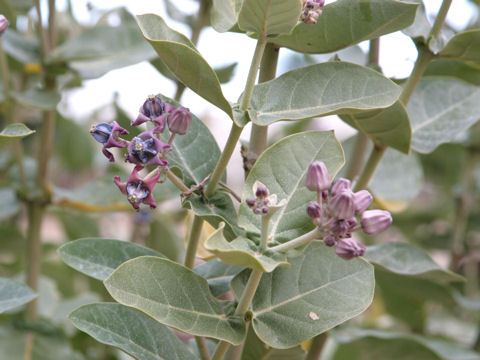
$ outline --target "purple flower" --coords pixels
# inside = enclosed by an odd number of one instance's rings
[[[350,190],[345,190],[335,195],[331,200],[328,206],[329,211],[335,218],[340,219],[349,219],[353,217],[355,213],[354,200],[354,193]]]
[[[355,257],[363,256],[365,252],[365,245],[351,238],[347,238],[345,239],[338,239],[336,247],[336,254],[345,260],[349,260]]]
[[[123,194],[126,195],[128,200],[137,212],[139,209],[139,204],[142,203],[148,205],[153,209],[156,208],[156,203],[152,193],[154,187],[160,176],[159,170],[152,178],[142,180],[139,176],[137,172],[144,168],[140,166],[136,166],[128,178],[126,182],[122,183],[119,176],[115,176],[113,180]]]
[[[137,116],[136,120],[131,122],[131,126],[137,126],[146,122],[147,121],[153,121],[157,125],[155,133],[160,133],[164,131],[165,125],[166,112],[165,111],[165,104],[161,98],[153,95],[148,97],[144,104],[140,107],[139,111],[139,115]]]
[[[9,24],[8,20],[6,18],[3,14],[0,14],[0,36],[3,35],[3,34],[7,28]]]
[[[126,161],[142,166],[154,165],[167,166],[169,163],[164,157],[167,152],[171,150],[171,146],[162,142],[154,136],[155,129],[151,129],[151,130],[144,132],[133,138],[127,148],[128,154],[126,158]]]
[[[306,187],[311,191],[321,192],[330,188],[331,184],[331,178],[326,167],[324,163],[320,161],[316,161],[311,163],[307,171],[306,180]]]
[[[255,214],[260,214],[264,215],[269,214],[271,215],[277,211],[286,204],[285,200],[278,202],[276,194],[269,194],[268,188],[262,183],[257,180],[253,185],[253,192],[257,198],[247,198],[245,201],[248,207],[250,207]]]
[[[169,112],[168,119],[168,126],[171,133],[183,135],[187,132],[190,125],[192,119],[192,115],[189,110],[190,109],[180,106],[182,107],[176,108]]]
[[[103,144],[102,153],[108,158],[110,162],[114,162],[114,157],[112,153],[105,149],[109,148],[116,147],[122,148],[126,146],[127,142],[119,137],[119,135],[125,135],[129,132],[123,128],[114,120],[111,124],[105,123],[93,124],[90,129],[90,132],[96,141]]]
[[[361,225],[362,229],[365,233],[369,235],[373,235],[378,233],[384,230],[391,225],[392,221],[391,215],[388,211],[380,210],[368,210],[363,213],[361,219]]]
[[[354,194],[354,198],[355,214],[359,214],[365,210],[369,207],[373,200],[373,196],[366,190],[361,190],[355,193]]]
[[[343,178],[341,178],[337,180],[332,187],[331,191],[331,195],[334,196],[339,193],[345,190],[349,190],[351,188],[351,184],[350,180]]]

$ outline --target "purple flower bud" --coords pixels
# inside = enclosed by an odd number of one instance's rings
[[[263,199],[267,197],[268,197],[268,189],[262,184],[263,185],[259,185],[256,190],[255,195],[258,198]]]
[[[319,161],[314,161],[316,162],[311,163],[307,171],[306,180],[306,185],[308,189],[312,191],[321,192],[330,188],[331,184],[331,178],[326,167],[324,163]]]
[[[336,240],[333,236],[329,235],[330,236],[325,237],[324,242],[325,245],[329,247],[331,247],[335,245],[336,244]]]
[[[369,207],[373,200],[373,196],[366,190],[360,190],[354,194],[355,214],[359,214],[365,210]]]
[[[334,196],[339,193],[345,190],[350,190],[351,186],[351,184],[350,180],[343,178],[341,178],[337,180],[332,187],[331,191],[331,195]]]
[[[254,207],[256,202],[255,199],[249,198],[246,199],[246,204],[251,208],[253,208]]]
[[[328,208],[330,212],[335,218],[340,219],[348,219],[353,217],[355,213],[354,198],[353,192],[349,190],[345,190],[338,194],[333,197],[329,203]]]
[[[91,133],[95,140],[103,144],[102,153],[108,158],[110,162],[114,162],[114,155],[106,149],[116,147],[122,148],[126,146],[127,142],[119,137],[121,135],[125,135],[129,132],[120,126],[114,120],[111,124],[105,123],[93,124],[90,129],[90,133]]]
[[[312,201],[308,203],[307,210],[306,210],[309,217],[313,219],[321,217],[322,213],[322,208],[319,203],[315,201]]]
[[[336,254],[345,260],[349,260],[355,257],[363,256],[365,252],[365,246],[361,243],[351,238],[347,238],[345,239],[339,239],[337,243],[336,250]]]
[[[142,180],[139,176],[137,172],[144,168],[140,166],[136,166],[130,175],[125,183],[122,183],[119,176],[115,176],[113,180],[123,194],[126,195],[128,200],[135,210],[139,212],[139,204],[142,203],[149,205],[152,209],[156,208],[156,203],[152,193],[153,189],[157,182],[160,176],[160,172],[157,172],[157,174],[151,178]]]
[[[127,148],[128,154],[126,158],[126,161],[142,166],[151,165],[167,166],[168,162],[164,157],[167,152],[171,150],[171,146],[162,142],[154,136],[154,129],[144,132],[133,138]]]
[[[3,35],[3,34],[7,28],[9,24],[9,23],[5,16],[4,15],[0,15],[0,36]]]
[[[189,127],[192,119],[192,115],[188,108],[182,107],[173,110],[168,116],[168,125],[170,132],[182,135],[186,134]]]
[[[346,235],[351,232],[350,230],[350,226],[347,220],[339,219],[338,220],[334,220],[330,226],[329,229],[333,235],[337,238],[341,238],[348,237],[350,237]]]
[[[97,142],[104,144],[106,143],[111,135],[113,127],[110,124],[106,123],[100,123],[98,124],[93,124],[90,129],[91,134]]]
[[[165,127],[165,115],[166,117],[165,108],[165,104],[160,97],[151,95],[153,96],[149,96],[139,110],[139,114],[135,121],[131,121],[131,126],[137,126],[149,120],[155,122],[157,126],[156,133],[162,133]]]
[[[361,219],[361,225],[362,229],[365,233],[369,235],[373,235],[378,233],[384,230],[391,225],[392,221],[391,215],[388,211],[380,210],[368,210],[363,213]]]

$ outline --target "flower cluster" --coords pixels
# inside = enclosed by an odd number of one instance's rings
[[[302,12],[300,16],[300,21],[301,21],[307,24],[316,24],[319,17],[322,13],[322,8],[325,4],[325,0],[303,0],[303,5]]]
[[[255,194],[255,198],[247,198],[246,201],[247,206],[249,206],[255,214],[266,215],[270,215],[286,204],[285,198],[278,203],[276,194],[269,194],[269,191],[265,185],[259,181],[255,181],[253,185],[253,193]]]
[[[364,254],[365,246],[352,238],[352,233],[362,229],[366,234],[371,235],[378,233],[386,229],[392,222],[392,217],[388,211],[380,210],[366,210],[372,202],[373,197],[366,189],[353,193],[349,179],[339,178],[332,187],[332,180],[324,163],[316,161],[309,165],[306,178],[306,185],[309,190],[317,193],[317,201],[311,201],[308,205],[306,210],[309,217],[313,219],[314,224],[324,233],[324,243],[328,246],[336,246],[336,255],[348,260]],[[358,222],[356,216],[360,216],[360,225]]]
[[[103,154],[112,162],[116,161],[113,155],[108,149],[113,147],[126,148],[125,162],[134,163],[135,167],[126,182],[122,183],[119,176],[114,176],[114,181],[133,207],[138,211],[140,203],[148,205],[153,209],[157,206],[152,192],[161,175],[169,166],[167,155],[171,150],[171,144],[176,134],[185,135],[190,125],[193,116],[188,109],[181,106],[177,108],[165,102],[158,96],[149,96],[139,110],[139,114],[135,120],[130,123],[131,126],[138,126],[147,122],[151,122],[153,126],[150,130],[144,131],[130,141],[120,137],[130,133],[114,121],[110,123],[101,123],[92,125],[90,132],[96,141],[103,144]],[[138,174],[145,166],[156,166],[153,170],[142,179]],[[160,141],[160,134],[164,132],[167,125],[171,135],[167,143]]]

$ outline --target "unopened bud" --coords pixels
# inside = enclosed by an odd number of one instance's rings
[[[319,203],[315,201],[312,201],[308,203],[307,210],[306,210],[309,217],[313,219],[315,219],[321,217],[322,213],[322,208]]]
[[[373,200],[373,196],[366,190],[361,190],[353,194],[354,195],[355,213],[358,214],[362,212],[368,208],[371,204]]]
[[[306,177],[306,185],[308,189],[312,191],[321,192],[330,188],[331,184],[331,178],[326,167],[324,163],[319,161],[314,161],[316,162],[311,163],[308,169]]]
[[[335,245],[336,244],[336,240],[333,236],[329,235],[330,236],[325,237],[324,242],[325,245],[329,247],[331,247]]]
[[[4,15],[0,15],[0,36],[3,35],[3,34],[7,28],[9,24],[9,23],[5,16]]]
[[[246,199],[246,204],[251,208],[253,208],[254,207],[256,202],[255,203],[255,199],[249,198]]]
[[[349,190],[351,188],[351,184],[350,180],[343,178],[341,178],[337,180],[332,187],[331,191],[331,195],[334,196],[339,193],[345,190]]]
[[[253,191],[256,197],[262,199],[268,198],[269,192],[266,186],[262,183],[256,180],[253,186]]]
[[[369,235],[373,235],[378,233],[384,230],[390,226],[392,222],[391,214],[387,211],[381,210],[368,210],[363,213],[361,219],[361,225],[362,229],[365,233]]]
[[[97,142],[104,144],[108,141],[112,133],[113,126],[107,123],[100,123],[98,124],[93,124],[90,129],[90,133],[94,138]]]
[[[363,256],[365,252],[365,246],[361,243],[351,238],[347,238],[345,239],[339,239],[337,243],[336,250],[336,254],[345,260],[349,260],[355,257]]]
[[[168,117],[168,126],[171,133],[183,135],[187,132],[190,125],[192,119],[192,115],[188,108],[183,107],[179,107],[171,112]]]
[[[338,219],[348,219],[353,217],[355,213],[354,199],[353,192],[349,190],[346,190],[334,196],[331,200],[329,204],[329,210],[332,215]]]

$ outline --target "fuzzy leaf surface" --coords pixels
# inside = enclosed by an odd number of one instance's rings
[[[161,59],[173,74],[186,86],[211,103],[224,111],[233,119],[232,109],[230,104],[225,98],[222,92],[218,78],[215,72],[201,55],[188,38],[181,34],[169,28],[161,17],[153,14],[137,15],[137,22],[144,36],[154,48]]]
[[[331,114],[346,114],[376,108],[383,108],[391,106],[399,97],[401,88],[390,80],[373,70],[354,64],[335,61],[313,65],[290,71],[273,80],[260,84],[255,87],[249,114],[253,123],[264,126],[280,120],[297,120]]]
[[[165,257],[161,254],[148,248],[129,242],[114,239],[94,238],[86,238],[73,241],[66,244],[59,248],[58,252],[63,261],[69,266],[86,275],[102,281],[106,279],[119,266],[123,263],[131,259],[141,256],[150,256]]]
[[[147,256],[131,260],[121,265],[104,282],[109,293],[119,303],[138,309],[161,323],[187,333],[194,335],[211,337],[229,342],[236,345],[240,344],[246,333],[244,318],[229,316],[232,308],[228,309],[229,302],[222,302],[213,297],[204,278],[185,267],[169,260]]]
[[[0,314],[6,311],[27,303],[37,297],[37,295],[30,288],[25,285],[15,281],[8,279],[0,278]]]
[[[389,0],[339,0],[325,6],[322,13],[315,25],[300,23],[294,28],[292,34],[280,36],[271,40],[275,44],[289,48],[295,51],[306,53],[328,53],[345,48],[363,41],[376,38],[402,29],[410,25],[414,20],[418,4]]]
[[[80,307],[70,314],[69,318],[77,328],[91,336],[101,343],[117,347],[138,359],[147,360],[193,360],[197,359],[188,349],[184,343],[167,327],[136,310],[120,304],[110,303],[95,303]]]
[[[230,290],[229,285],[234,276],[244,269],[243,267],[234,266],[228,265],[219,260],[215,258],[209,261],[199,265],[194,268],[193,271],[205,278],[208,282],[210,289],[212,293],[216,297],[225,293]]]
[[[441,57],[455,59],[469,62],[473,62],[480,66],[480,29],[474,29],[458,33],[452,38],[448,42],[444,48],[440,51],[439,56]]]
[[[260,156],[251,170],[245,184],[242,195],[242,201],[239,212],[239,225],[251,232],[260,234],[261,224],[260,216],[254,214],[245,202],[245,198],[254,198],[252,187],[257,180],[264,184],[269,190],[270,194],[276,194],[279,201],[286,199],[287,204],[272,216],[269,238],[282,243],[304,234],[313,228],[313,223],[306,213],[306,209],[308,202],[315,199],[316,195],[307,189],[305,182],[308,166],[314,161],[324,161],[332,179],[344,163],[344,155],[341,146],[332,132],[309,131],[289,136],[272,145]]]
[[[210,20],[212,26],[216,31],[220,32],[224,32],[228,31],[233,28],[237,21],[239,11],[242,4],[242,0],[212,0],[212,8]]]

